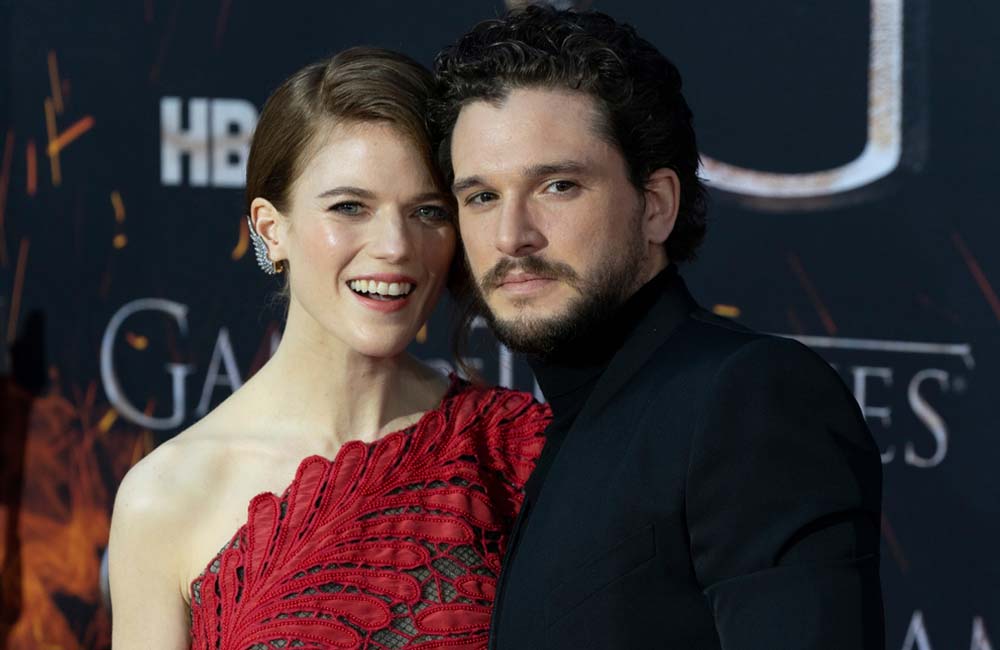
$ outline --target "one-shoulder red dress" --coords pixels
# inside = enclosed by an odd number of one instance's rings
[[[191,586],[191,647],[196,650],[361,649],[485,649],[497,578],[511,526],[522,501],[522,489],[543,446],[550,411],[526,393],[474,386],[456,379],[441,403],[412,426],[369,443],[350,442],[331,460],[315,455],[303,460],[284,495],[260,494],[249,503],[247,521]]]

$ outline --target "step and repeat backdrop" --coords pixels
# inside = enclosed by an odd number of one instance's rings
[[[124,472],[154,447],[202,417],[260,367],[281,339],[281,310],[273,300],[278,284],[256,270],[240,206],[249,138],[264,100],[283,78],[306,63],[355,44],[386,45],[429,65],[436,51],[473,24],[507,9],[501,0],[381,0],[316,2],[146,0],[118,3],[25,0],[0,3],[0,301],[2,440],[0,463],[0,649],[105,649],[111,645],[104,565],[113,496]],[[884,467],[883,572],[889,648],[907,650],[1000,650],[1000,430],[996,424],[1000,382],[1000,125],[1000,5],[988,2],[936,3],[924,0],[803,0],[688,2],[669,0],[596,0],[558,5],[598,9],[631,23],[679,65],[693,109],[712,195],[710,231],[702,256],[683,271],[703,304],[758,329],[798,338],[829,359],[855,394],[881,447]],[[528,366],[476,326],[470,359],[490,381],[536,391]],[[411,350],[442,369],[450,368],[451,313],[445,300]]]

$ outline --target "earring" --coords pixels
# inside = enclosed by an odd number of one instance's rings
[[[253,223],[248,214],[247,216],[248,226],[251,239],[254,249],[256,260],[259,267],[268,275],[273,275],[280,273],[284,270],[284,265],[282,261],[272,262],[269,257],[267,245],[261,235],[256,231]]]

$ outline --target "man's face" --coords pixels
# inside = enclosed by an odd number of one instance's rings
[[[500,106],[478,100],[463,107],[454,127],[451,150],[461,236],[474,286],[499,339],[516,350],[548,354],[589,326],[597,325],[667,263],[661,245],[649,242],[644,229],[645,196],[629,182],[627,165],[620,151],[598,134],[599,109],[589,95],[578,91],[534,88],[512,90]]]

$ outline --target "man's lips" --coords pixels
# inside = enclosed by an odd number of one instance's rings
[[[553,278],[547,276],[525,273],[521,273],[519,274],[507,274],[498,284],[498,286],[502,286],[510,284],[517,284],[542,280],[547,281],[551,281]]]
[[[531,293],[543,289],[556,281],[553,278],[531,274],[513,274],[505,277],[497,284],[496,288],[507,293],[515,293],[520,294]]]

